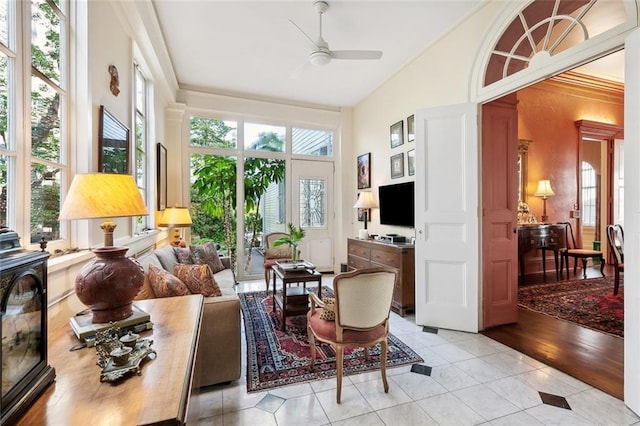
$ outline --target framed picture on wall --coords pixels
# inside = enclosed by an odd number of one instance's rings
[[[167,150],[161,143],[157,143],[157,184],[156,188],[157,192],[157,209],[160,211],[164,210],[167,206]]]
[[[391,178],[399,178],[404,176],[404,153],[401,153],[391,156]]]
[[[371,187],[370,176],[370,169],[371,153],[365,153],[357,157],[357,189],[366,189]]]
[[[412,115],[407,118],[407,130],[408,142],[413,142],[415,138],[415,117],[416,116]]]
[[[402,120],[390,126],[390,138],[391,148],[398,147],[404,143],[404,131],[403,122]]]
[[[101,104],[99,119],[99,132],[98,137],[99,147],[98,151],[99,159],[99,171],[104,173],[129,174],[129,129],[113,115]]]
[[[415,175],[415,149],[413,149],[407,152],[407,163],[408,175],[411,176]]]
[[[358,208],[357,211],[358,221],[363,222],[365,219],[365,211],[367,214],[367,218],[370,218],[370,209],[368,209]]]

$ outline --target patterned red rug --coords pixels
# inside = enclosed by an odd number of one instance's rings
[[[585,327],[612,335],[622,337],[624,336],[624,289],[622,277],[618,295],[613,295],[614,277],[583,279],[540,284],[520,286],[518,296],[519,305],[530,310],[573,322]]]
[[[272,307],[272,298],[264,291],[239,294],[244,321],[247,346],[247,392],[262,391],[281,386],[334,377],[336,373],[335,352],[330,345],[317,342],[315,372],[309,369],[310,354],[306,326],[306,316],[287,317],[286,333],[281,331],[281,318],[278,311],[274,313]],[[346,348],[344,356],[344,374],[347,375],[379,369],[380,345],[370,348],[369,360],[365,359],[364,350],[360,348]],[[388,347],[387,368],[416,363],[424,361],[412,349],[390,333],[388,339]],[[323,286],[323,296],[332,296],[332,290]],[[317,288],[309,290],[316,292]]]

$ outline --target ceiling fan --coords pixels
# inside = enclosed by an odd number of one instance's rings
[[[322,38],[322,16],[329,9],[329,4],[324,1],[316,1],[313,5],[315,10],[319,15],[319,36],[315,41],[293,21],[289,20],[297,29],[309,39],[314,46],[309,54],[306,64],[318,66],[325,65],[331,62],[332,59],[349,60],[362,60],[381,59],[383,51],[365,50],[330,50],[328,43]]]

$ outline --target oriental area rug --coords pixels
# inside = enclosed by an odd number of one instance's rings
[[[529,310],[576,323],[584,327],[619,337],[624,337],[624,289],[622,276],[618,294],[613,296],[614,278],[612,276],[597,278],[570,280],[550,283],[519,286],[518,299],[518,305]]]
[[[281,318],[279,308],[273,313],[272,296],[264,291],[245,293],[239,293],[245,328],[247,347],[247,392],[257,392],[288,385],[335,377],[336,373],[335,351],[330,345],[316,341],[316,355],[315,372],[309,368],[310,354],[306,325],[306,316],[287,317],[286,332],[281,332]],[[379,369],[380,359],[380,344],[369,350],[369,360],[365,359],[363,348],[345,348],[343,375],[349,375]],[[389,332],[388,343],[387,368],[416,363],[424,361],[413,350]],[[331,289],[323,285],[322,296],[333,296]],[[308,287],[309,291],[317,292],[317,288]]]

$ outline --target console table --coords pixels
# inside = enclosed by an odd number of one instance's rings
[[[546,281],[546,250],[553,250],[556,270],[556,279],[559,279],[558,256],[560,249],[564,248],[566,239],[565,235],[566,229],[564,224],[528,224],[518,226],[517,230],[518,234],[518,254],[520,274],[523,278],[525,273],[524,262],[524,255],[528,252],[534,250],[542,250],[543,277]]]
[[[66,425],[161,424],[184,424],[187,419],[191,390],[194,386],[194,369],[203,308],[203,297],[199,295],[184,296],[135,301],[136,305],[150,314],[154,329],[140,334],[144,338],[151,338],[157,355],[155,359],[145,359],[141,365],[141,375],[130,375],[115,384],[100,381],[101,369],[96,365],[97,357],[95,348],[86,348],[73,351],[68,350],[78,342],[69,325],[69,315],[58,315],[49,322],[49,360],[57,374],[55,382],[40,396],[19,421],[21,425],[57,424]]]
[[[394,288],[392,303],[392,309],[404,317],[407,312],[413,311],[415,307],[415,253],[414,246],[409,244],[396,244],[384,243],[371,240],[364,240],[348,238],[348,266],[351,270],[375,267],[384,267],[396,270],[398,274],[398,278]]]

